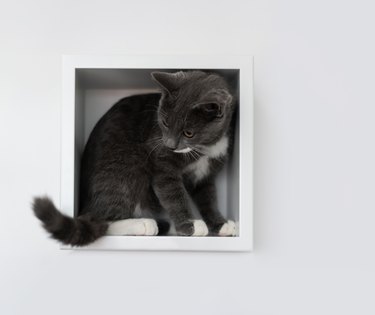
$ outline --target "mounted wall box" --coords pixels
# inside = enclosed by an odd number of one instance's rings
[[[63,56],[62,117],[61,196],[60,208],[66,214],[72,216],[78,213],[80,159],[86,142],[95,124],[108,109],[121,98],[132,95],[153,92],[159,90],[149,74],[153,71],[207,70],[219,73],[235,85],[239,106],[234,153],[229,163],[217,178],[217,185],[219,200],[219,209],[227,219],[234,220],[237,224],[239,235],[232,237],[130,236],[104,236],[94,243],[80,249],[103,250],[181,250],[214,251],[252,251],[253,241],[253,79],[253,58],[249,56],[195,56],[172,55],[165,56],[91,55]],[[74,249],[68,246],[62,247],[66,249]]]

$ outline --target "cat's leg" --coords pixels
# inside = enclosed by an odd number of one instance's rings
[[[128,209],[128,211],[124,211],[124,208],[113,204],[103,202],[103,199],[101,202],[97,202],[97,204],[88,208],[85,208],[85,212],[96,219],[99,219],[108,222],[108,228],[106,232],[107,235],[120,235],[151,236],[159,234],[159,228],[157,223],[155,219],[149,218],[133,218],[134,209]],[[106,209],[104,211],[100,209]]]
[[[158,176],[155,176],[153,185],[154,190],[162,206],[168,213],[175,226],[177,234],[181,236],[206,236],[208,233],[208,229],[203,220],[194,220],[192,213],[189,206],[188,195],[181,178],[169,172]]]
[[[209,179],[196,184],[196,185],[190,182],[185,184],[202,217],[206,223],[210,231],[213,235],[226,236],[236,236],[236,226],[234,222],[230,220],[226,221],[218,209],[216,188],[215,184],[214,179]]]
[[[158,233],[159,236],[168,235],[170,228],[170,223],[166,214],[165,210],[162,206],[151,185],[150,186],[146,194],[143,196],[139,206],[140,212],[141,217],[147,217],[152,218],[156,220],[159,232]]]
[[[141,207],[143,196],[148,195],[149,178],[142,167],[135,163],[135,161],[127,160],[127,167],[120,161],[115,161],[110,167],[102,169],[96,173],[92,180],[92,184],[90,198],[87,203],[91,214],[95,217],[108,222],[109,224],[106,235],[131,235],[140,236],[144,235],[153,236],[159,234],[159,228],[157,222],[153,217],[148,215],[140,216],[136,216],[136,209]]]

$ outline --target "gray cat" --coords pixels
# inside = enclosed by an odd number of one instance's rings
[[[235,235],[235,223],[225,219],[218,210],[215,183],[215,176],[223,166],[229,155],[233,136],[233,126],[236,103],[226,81],[220,75],[199,71],[182,71],[174,73],[154,72],[151,76],[161,89],[161,93],[138,95],[124,98],[117,102],[98,122],[90,135],[83,154],[81,168],[80,197],[79,216],[72,218],[64,215],[58,211],[50,199],[43,197],[34,199],[33,208],[35,214],[43,223],[46,230],[58,241],[75,246],[87,245],[105,234],[114,235],[165,235],[169,229],[168,220],[174,224],[177,235],[184,236],[203,236],[208,235],[231,236]],[[204,220],[195,220],[189,205],[189,194]]]

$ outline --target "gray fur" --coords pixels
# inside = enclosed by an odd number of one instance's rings
[[[189,206],[188,195],[192,197],[209,229],[211,234],[215,235],[226,221],[218,210],[214,178],[227,159],[229,153],[226,149],[220,155],[210,156],[210,149],[226,136],[231,144],[233,135],[231,124],[236,103],[224,79],[220,75],[197,71],[172,73],[154,72],[152,76],[155,82],[160,86],[161,94],[138,95],[122,99],[111,108],[98,122],[91,134],[83,154],[81,169],[80,198],[80,207],[79,216],[95,218],[95,222],[100,221],[112,221],[134,217],[137,205],[143,209],[147,209],[150,216],[156,219],[166,216],[174,223],[178,235],[189,236],[194,232],[192,211]],[[198,171],[193,164],[203,157],[208,160],[202,176],[197,176]],[[192,150],[187,153],[178,153],[174,152],[188,149]],[[184,131],[189,135],[194,134],[191,138],[184,135]],[[60,241],[68,242],[60,236]],[[88,242],[92,242],[92,237],[88,237]]]

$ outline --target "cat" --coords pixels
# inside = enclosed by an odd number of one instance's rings
[[[83,246],[91,243],[104,235],[159,235],[167,233],[169,229],[168,221],[172,221],[178,236],[234,236],[236,232],[235,222],[225,219],[219,211],[215,185],[215,176],[220,171],[230,155],[234,134],[235,113],[237,102],[228,84],[223,77],[215,73],[194,70],[171,73],[163,72],[151,72],[152,79],[158,84],[160,92],[126,97],[118,101],[98,122],[91,133],[83,153],[81,164],[79,215],[73,218],[62,214],[48,197],[35,197],[33,203],[33,210],[51,236],[62,243],[74,246]],[[189,195],[200,213],[203,220],[194,219],[189,203]]]

